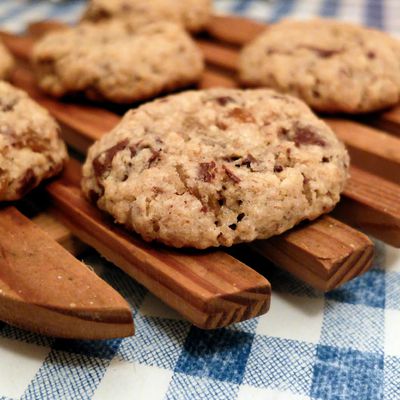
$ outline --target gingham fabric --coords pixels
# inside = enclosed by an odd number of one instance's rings
[[[266,265],[266,275],[273,285],[273,298],[270,312],[264,316],[223,329],[212,331],[202,331],[193,327],[134,281],[91,251],[83,259],[131,303],[136,326],[136,336],[127,339],[95,342],[58,340],[29,333],[0,323],[0,400],[21,399],[38,399],[189,400],[236,400],[354,399],[359,400],[400,399],[400,251],[377,242],[377,255],[370,271],[339,289],[325,295],[315,291],[275,268]],[[400,2],[396,1],[301,1],[218,1],[217,6],[220,11],[230,11],[267,20],[275,20],[287,15],[305,16],[318,14],[342,17],[387,29],[394,33],[398,29]],[[38,1],[29,2],[0,0],[0,27],[20,31],[26,22],[47,18],[61,18],[67,21],[74,21],[81,11],[82,1],[71,1],[56,5]]]

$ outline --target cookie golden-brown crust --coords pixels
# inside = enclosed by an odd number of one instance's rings
[[[0,42],[0,80],[7,79],[9,76],[12,69],[14,65],[14,60],[12,56],[6,47]]]
[[[138,28],[152,22],[161,21],[167,21],[174,22],[182,26],[190,32],[197,32],[205,28],[211,16],[212,8],[212,0],[113,0],[90,0],[82,19],[97,22],[112,19],[123,19],[128,21],[132,27]]]
[[[177,25],[165,22],[154,23],[134,31],[126,24],[116,21],[99,24],[86,23],[70,29],[50,33],[37,43],[33,52],[33,60],[39,85],[46,92],[57,97],[72,93],[84,93],[89,99],[104,100],[117,103],[129,103],[150,98],[159,94],[196,83],[201,77],[204,68],[202,55],[193,41],[183,29]]]
[[[331,210],[338,201],[346,180],[349,159],[345,149],[328,126],[314,115],[304,103],[295,98],[264,89],[254,90],[213,89],[202,91],[191,91],[159,99],[128,112],[120,124],[91,147],[83,169],[82,189],[85,195],[114,217],[116,221],[139,233],[146,240],[157,240],[171,246],[203,248],[251,241],[282,233],[304,219],[312,219]]]
[[[299,97],[316,110],[330,112],[362,113],[381,109],[400,102],[400,42],[381,32],[342,22],[320,19],[307,21],[299,21],[287,20],[270,27],[242,50],[240,62],[240,79],[245,85],[253,87],[269,87]]]
[[[55,175],[61,171],[67,159],[66,146],[59,137],[59,126],[47,111],[30,99],[26,93],[5,82],[0,82],[0,201],[7,200],[17,200],[39,184],[42,180]]]

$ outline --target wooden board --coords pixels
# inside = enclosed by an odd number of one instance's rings
[[[203,277],[220,269],[220,258],[213,259],[205,273],[195,257],[209,257],[208,253],[190,254],[166,249],[161,246],[149,246],[135,236],[127,235],[124,230],[111,224],[106,218],[83,199],[74,184],[65,179],[53,183],[48,191],[60,216],[77,235],[97,249],[198,326],[209,328],[221,326],[253,316],[249,310],[246,317],[245,305],[258,304],[260,312],[267,310],[265,296],[269,297],[269,291],[265,289],[262,296],[264,303],[248,296],[240,297],[244,304],[238,304],[232,293],[224,297],[220,294],[217,302],[217,291],[200,294],[196,273]],[[324,290],[330,290],[369,268],[373,255],[372,244],[365,235],[330,217],[324,217],[317,221],[303,225],[279,237],[255,243],[252,248],[315,287]],[[14,83],[26,90],[43,105],[62,123],[66,139],[75,147],[83,151],[106,131],[112,128],[120,119],[119,115],[94,105],[58,102],[43,95],[35,86],[29,69],[22,63],[14,75]],[[371,226],[371,221],[361,217],[362,213],[353,213],[354,209],[363,210],[368,206],[370,211],[369,215],[375,222],[375,234],[384,236],[377,222],[383,215],[395,234],[394,245],[400,245],[399,230],[399,210],[393,206],[393,198],[386,199],[389,207],[381,207],[368,190],[366,194],[359,188],[356,197],[350,180],[346,193],[346,208],[341,206],[339,216],[348,222],[350,213],[357,216],[350,222],[363,226]],[[209,66],[199,87],[225,86],[234,87],[238,85],[232,78],[235,74],[237,49],[209,41],[204,41],[200,44],[206,56]],[[396,176],[392,172],[397,165],[397,155],[383,151],[376,152],[373,145],[365,147],[365,142],[355,140],[351,134],[347,143],[367,157],[378,155],[378,169],[369,170],[396,182]],[[33,38],[6,37],[7,44],[20,59],[27,59]],[[243,31],[250,39],[259,28],[245,20],[246,28],[233,34],[236,45],[243,40]],[[213,30],[218,31],[226,21],[216,18],[210,28],[210,34],[217,36]],[[223,279],[223,285],[236,286],[231,271]],[[343,136],[349,132],[349,121],[340,120]],[[189,280],[182,259],[190,266]],[[363,126],[352,121],[358,130]],[[389,138],[388,149],[394,145]],[[361,183],[368,186],[363,175]],[[148,269],[158,271],[152,276]],[[390,240],[394,235],[386,235],[386,240]],[[242,264],[248,274],[250,268]],[[172,287],[166,288],[166,283],[172,283]],[[228,256],[225,252],[219,251],[220,255]],[[247,282],[251,288],[255,281]],[[375,175],[370,175],[379,180],[383,179]],[[228,21],[238,22],[234,17]],[[231,261],[239,262],[229,255]],[[389,164],[382,168],[385,161]],[[382,132],[377,132],[380,139]]]
[[[91,105],[67,103],[62,104],[43,95],[35,86],[32,75],[27,67],[20,67],[14,75],[14,82],[23,87],[40,103],[49,109],[68,130],[64,132],[64,136],[69,143],[78,147],[81,151],[85,151],[88,144],[93,140],[97,139],[119,121],[119,116],[102,108]],[[331,265],[327,267],[332,275],[328,275],[322,265],[313,261],[319,256],[320,244],[317,237],[313,236],[315,240],[312,246],[307,248],[305,252],[310,260],[303,259],[303,264],[299,264],[298,270],[302,272],[296,275],[316,288],[328,291],[344,281],[337,277],[348,277],[353,276],[347,272],[351,269],[358,271],[366,270],[371,264],[371,256],[358,259],[352,258],[355,264],[343,262],[348,256],[338,249],[335,259],[330,260]],[[7,42],[11,48],[17,49],[16,54],[26,58],[29,53],[29,48],[32,44],[29,40],[12,37],[8,37]],[[201,84],[204,86],[221,81],[221,75],[212,71],[207,71]],[[291,258],[282,256],[279,260],[276,255],[271,253],[270,259],[287,269],[291,268],[289,260]],[[361,251],[369,254],[372,244],[363,234]],[[321,269],[319,275],[314,272],[309,273],[309,265],[320,265]],[[37,24],[35,29],[42,31],[48,29],[48,23],[44,24]],[[303,227],[302,234],[308,236],[307,227]],[[268,259],[269,251],[265,250],[261,252]],[[359,232],[352,230],[354,236],[360,236]],[[231,78],[226,78],[223,83],[228,84]],[[360,268],[360,262],[365,264]],[[329,236],[329,229],[327,235]]]
[[[22,328],[43,334],[66,338],[93,339],[105,339],[128,336],[134,334],[131,309],[122,297],[88,268],[74,257],[60,245],[12,206],[0,208],[0,320]]]

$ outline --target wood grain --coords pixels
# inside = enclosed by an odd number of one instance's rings
[[[52,182],[46,189],[61,220],[73,233],[146,287],[170,306],[175,309],[195,325],[204,329],[212,329],[221,327],[263,314],[269,309],[271,288],[267,279],[239,261],[222,251],[180,251],[144,242],[138,236],[128,233],[99,211],[82,197],[80,189],[66,178]],[[71,161],[68,168],[80,173],[78,163]]]
[[[325,291],[330,291],[365,271],[371,266],[374,252],[372,243],[367,236],[353,229],[329,216],[323,216],[315,222],[301,225],[292,229],[281,235],[265,241],[257,241],[250,245],[255,250],[301,280],[305,281],[315,288]]]
[[[14,207],[2,207],[0,211],[0,319],[13,325],[36,332],[59,337],[81,339],[105,339],[133,335],[133,322],[130,307],[121,296],[94,273],[75,258],[31,221],[25,217]]]
[[[344,193],[345,197],[334,210],[334,215],[350,224],[360,228],[378,238],[395,247],[400,247],[400,186],[355,167],[351,167],[351,179],[348,183]]]

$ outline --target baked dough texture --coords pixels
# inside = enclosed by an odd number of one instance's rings
[[[174,22],[181,25],[190,32],[197,32],[203,30],[206,26],[210,19],[212,11],[212,0],[111,0],[90,0],[82,19],[96,22],[111,19],[122,19],[129,20],[132,27],[138,28],[152,22],[161,21],[167,21]]]
[[[286,20],[270,27],[242,50],[240,60],[240,79],[246,87],[267,87],[299,97],[315,110],[326,112],[364,113],[379,110],[398,103],[400,99],[400,42],[382,32],[343,22],[323,19],[316,19],[307,21]]]
[[[201,91],[189,91],[156,100],[129,111],[118,125],[90,148],[83,170],[82,188],[85,195],[114,217],[115,221],[138,233],[147,241],[156,240],[175,247],[191,247],[202,249],[214,246],[230,246],[236,243],[263,239],[284,232],[303,220],[311,220],[331,210],[338,201],[347,177],[349,160],[346,150],[329,127],[314,115],[304,103],[293,97],[265,89],[249,90],[227,89],[213,89]]]
[[[84,93],[89,99],[119,103],[130,103],[151,98],[161,93],[170,91],[196,83],[200,80],[204,67],[201,52],[186,32],[178,25],[166,22],[153,23],[137,30],[132,30],[129,25],[116,21],[97,24],[86,23],[73,28],[50,33],[37,43],[34,48],[32,57],[39,86],[46,92],[57,97],[77,93]]]
[[[67,159],[66,146],[59,136],[59,126],[46,110],[37,104],[24,92],[5,82],[0,82],[0,201],[19,199],[45,179],[55,175],[61,171]]]

